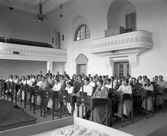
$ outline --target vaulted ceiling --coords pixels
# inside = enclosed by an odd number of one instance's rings
[[[32,13],[37,13],[39,9],[39,6],[38,6],[40,2],[40,0],[0,0],[0,5],[6,6],[9,7],[13,7],[13,8],[25,11]],[[47,14],[48,13],[58,8],[60,8],[58,7],[62,4],[63,5],[71,1],[72,0],[41,0],[41,2],[43,6],[43,13]]]

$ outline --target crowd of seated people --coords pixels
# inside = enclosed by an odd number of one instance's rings
[[[20,79],[16,74],[13,78],[12,74],[6,81],[7,82],[13,82],[18,85],[17,91],[17,95],[20,96],[20,92],[19,85],[21,83],[25,85],[26,83],[30,86],[37,86],[42,89],[49,88],[51,89],[49,90],[55,91],[62,92],[66,90],[69,94],[78,94],[81,92],[86,92],[89,97],[100,98],[108,98],[109,96],[109,89],[113,89],[118,93],[125,93],[132,94],[133,90],[138,86],[140,85],[141,89],[145,91],[149,90],[150,91],[154,91],[155,88],[158,92],[162,92],[163,88],[167,88],[167,82],[163,80],[163,76],[162,75],[154,77],[152,83],[146,75],[137,77],[139,78],[131,77],[130,74],[127,78],[125,77],[119,78],[115,75],[110,77],[108,75],[104,75],[102,76],[97,74],[93,76],[91,74],[87,75],[87,76],[83,74],[79,75],[73,75],[72,78],[65,72],[61,75],[58,71],[55,76],[54,74],[50,73],[50,71],[44,75],[43,76],[42,71],[40,71],[40,72],[37,76],[33,75],[23,76]],[[104,124],[105,120],[106,120],[104,115],[106,111],[103,107],[99,105],[99,108],[94,109],[94,121],[99,123]],[[153,106],[152,100],[153,98],[148,96],[147,100],[143,99],[142,100],[142,105],[141,103],[142,108],[143,108],[149,111],[151,111]],[[123,112],[124,116],[128,117],[131,113],[132,108],[129,100],[125,100],[123,104]],[[161,106],[162,104],[162,95],[158,95],[156,101],[157,106]],[[67,103],[67,108],[69,113],[74,112],[74,116],[76,116],[76,106],[72,112],[70,103]],[[122,104],[118,103],[117,112],[114,114],[119,117],[120,117],[121,109],[121,105]],[[48,109],[51,109],[53,103],[51,99],[48,100],[48,106],[47,104]],[[112,116],[111,110],[109,108],[108,113],[108,117]],[[29,99],[32,97],[31,94],[27,94],[27,100],[31,100]],[[37,104],[40,104],[40,96],[38,96],[37,100]],[[146,109],[145,102],[146,100],[148,104],[147,109]],[[84,112],[83,116],[81,114],[78,116],[82,117],[86,114],[84,110],[83,112]],[[22,99],[24,99],[24,92],[22,92]],[[165,99],[167,99],[167,96],[165,96]],[[79,110],[82,110],[81,106]],[[33,102],[34,98],[33,100],[32,98],[32,104]]]

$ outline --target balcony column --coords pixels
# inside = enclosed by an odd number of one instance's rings
[[[52,74],[53,69],[53,61],[47,61],[47,73],[49,69]]]

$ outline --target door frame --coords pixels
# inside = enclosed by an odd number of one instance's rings
[[[85,75],[87,75],[88,63],[88,59],[84,54],[80,53],[76,58],[75,60],[76,64],[76,69],[75,74],[77,74],[77,67],[78,69],[77,65],[79,65],[82,64],[80,65],[85,64],[86,66],[86,71]]]
[[[85,64],[77,64],[76,67],[77,67],[76,72],[77,76],[78,74],[78,67],[82,65],[84,65],[85,66],[85,74],[87,74],[87,70],[86,69],[87,69],[87,65]],[[82,74],[81,72],[80,74]]]
[[[129,66],[129,75],[131,75],[131,69],[129,61],[120,61],[118,62],[114,62],[114,75],[115,73],[115,67],[116,63],[119,65],[119,63],[123,63],[122,64],[126,63],[127,64],[128,62]],[[117,76],[119,77],[119,72],[117,73],[118,75]],[[127,77],[127,75],[123,75],[123,76]],[[125,70],[125,69],[124,68],[124,70]],[[127,71],[126,72],[127,74]]]
[[[127,29],[128,23],[128,21],[127,23],[128,19],[127,20],[128,16],[134,15],[135,19],[133,20],[135,21],[134,25],[134,29],[131,31],[135,31],[136,29],[136,12],[131,12],[133,13],[129,13],[125,15],[125,26],[127,30],[128,28]]]
[[[130,72],[129,70],[129,75],[131,75],[131,66],[128,58],[126,57],[120,57],[116,58],[113,58],[112,61],[112,72],[114,76],[114,73],[115,63],[119,63],[120,62],[124,63],[125,62],[129,62],[129,68]]]

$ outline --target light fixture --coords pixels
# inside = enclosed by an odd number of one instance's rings
[[[40,22],[45,21],[43,20],[47,21],[47,19],[46,14],[45,16],[42,12],[42,9],[43,5],[41,4],[41,0],[40,0],[39,9],[39,14],[38,14],[34,17],[34,21],[38,20]]]
[[[60,7],[60,15],[59,16],[60,18],[63,17],[62,12],[61,14],[62,6],[61,4]]]

